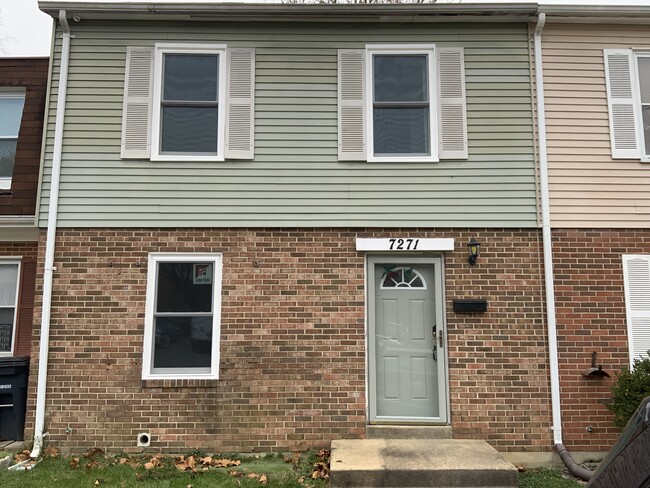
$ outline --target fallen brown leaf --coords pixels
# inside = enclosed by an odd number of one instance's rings
[[[100,480],[98,479],[96,479],[94,483],[94,485],[98,485],[100,484]]]
[[[96,467],[98,464],[98,462],[96,461],[89,461],[85,466],[85,468],[89,471]]]
[[[79,465],[80,458],[77,457],[73,457],[69,464],[72,469],[77,469]]]
[[[246,476],[251,479],[256,478],[258,478],[258,475],[255,473],[251,473]]]
[[[30,451],[26,450],[23,450],[15,455],[14,458],[15,462],[18,463],[26,460],[30,458]]]
[[[155,468],[155,464],[151,462],[148,462],[144,464],[144,468],[147,470],[150,470]]]
[[[300,477],[299,477],[297,481],[301,484],[304,483],[305,478],[306,477],[302,476]]]
[[[212,461],[212,457],[210,456],[205,456],[207,457],[202,457],[200,460],[201,464],[206,465],[210,465]]]
[[[82,455],[85,458],[91,459],[99,456],[103,456],[104,454],[104,450],[99,448],[92,448]]]
[[[259,482],[262,484],[266,484],[267,480],[267,478],[265,474],[262,474],[259,478]]]
[[[121,465],[125,464],[128,460],[128,458],[120,458],[119,460],[119,464]]]
[[[50,457],[55,458],[59,456],[59,451],[56,447],[52,446],[48,446],[44,451],[44,457]]]
[[[216,467],[227,467],[238,466],[242,463],[241,462],[240,460],[222,459],[211,460],[211,466]]]

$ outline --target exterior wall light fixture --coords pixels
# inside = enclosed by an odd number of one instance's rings
[[[469,253],[467,260],[470,265],[475,265],[480,251],[480,243],[472,237],[467,245]]]

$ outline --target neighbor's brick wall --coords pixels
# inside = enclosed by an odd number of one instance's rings
[[[37,242],[4,242],[0,241],[0,257],[18,257],[22,258],[22,271],[20,279],[18,310],[16,333],[13,356],[29,356],[31,351],[34,295],[35,291],[35,282],[37,251]]]
[[[11,189],[7,190],[0,190],[0,215],[34,215],[39,172],[44,115],[49,59],[45,58],[0,58],[0,88],[7,87],[26,88],[26,96],[20,128],[14,169],[13,173]]]
[[[553,229],[553,255],[554,259],[559,361],[562,405],[563,433],[565,444],[573,450],[609,450],[616,441],[621,432],[612,424],[612,417],[605,405],[611,397],[610,388],[617,374],[623,366],[629,365],[622,259],[622,254],[650,254],[650,230],[627,230],[585,229],[577,230]],[[597,361],[613,378],[583,377],[582,372],[591,365],[591,355],[593,351],[597,352]],[[586,432],[588,425],[593,427],[593,433]]]
[[[384,237],[394,234],[457,238],[456,250],[445,255],[452,423],[457,437],[485,439],[501,450],[548,450],[551,444],[548,375],[543,319],[539,240],[537,231],[392,229],[388,230],[340,229],[198,229],[192,230],[62,229],[58,233],[53,301],[46,426],[52,441],[64,449],[81,450],[93,445],[111,450],[134,449],[137,432],[151,431],[154,450],[183,451],[197,447],[210,451],[259,451],[301,449],[325,445],[332,439],[364,437],[366,422],[366,368],[364,326],[364,254],[355,250],[355,237]],[[220,381],[141,381],[142,342],[145,301],[147,253],[156,252],[222,252],[224,257]],[[462,315],[453,313],[452,298],[485,297],[491,304],[487,315]],[[476,267],[467,264],[465,243],[473,236],[482,241],[482,254]],[[34,381],[29,396],[27,434],[33,434]]]

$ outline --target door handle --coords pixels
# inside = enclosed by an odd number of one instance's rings
[[[438,330],[438,335],[439,347],[445,347],[443,346],[444,342],[444,337],[443,332],[441,329],[439,332]]]
[[[433,342],[433,346],[432,350],[433,354],[433,360],[437,362],[437,344],[436,340],[437,332],[437,327],[434,325],[432,329]]]

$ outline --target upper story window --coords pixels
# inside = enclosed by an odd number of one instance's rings
[[[144,343],[143,379],[190,378],[218,379],[221,288],[221,254],[208,254],[152,253],[149,257]]]
[[[396,46],[367,47],[367,58],[369,93],[368,113],[370,149],[368,160],[381,160],[433,161],[437,160],[437,138],[435,112],[431,95],[436,93],[434,85],[433,47],[412,48]]]
[[[25,100],[25,90],[19,91],[0,91],[0,189],[10,189],[15,162],[18,138],[19,132]]]
[[[637,56],[637,67],[639,90],[639,100],[641,115],[642,134],[641,135],[644,149],[643,154],[646,158],[650,158],[650,54]]]
[[[0,259],[0,356],[12,355],[13,347],[15,341],[19,283],[20,269],[20,260],[12,259]]]
[[[199,46],[187,47],[161,44],[156,46],[156,70],[154,80],[153,133],[152,144],[152,159],[163,160],[224,160],[224,110],[225,86],[223,79],[225,64],[225,46]]]
[[[148,159],[160,161],[222,161],[226,159],[254,159],[254,126],[255,50],[251,48],[229,48],[221,44],[179,44],[159,43],[153,47],[143,46],[127,47],[125,63],[125,85],[123,105],[121,157],[127,159]]]
[[[429,44],[396,44],[392,45],[368,45],[363,49],[338,49],[338,159],[343,161],[406,162],[433,162],[443,159],[468,159],[468,147],[464,65],[464,50],[460,47],[440,47]]]

